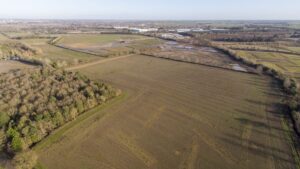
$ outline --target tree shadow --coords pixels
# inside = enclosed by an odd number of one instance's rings
[[[280,119],[273,117],[264,116],[264,115],[257,113],[249,111],[247,111],[239,109],[234,109],[237,111],[242,114],[253,117],[257,119],[259,119],[268,118],[266,119],[274,122],[280,122]]]
[[[271,133],[265,132],[265,131],[254,128],[250,129],[257,134],[259,134],[263,136],[269,136],[273,138],[275,138],[279,140],[286,139],[285,137],[276,135]],[[234,130],[237,132],[242,133],[243,131],[243,129],[241,128],[232,128],[234,127],[230,128]]]
[[[245,152],[248,152],[256,156],[260,156],[264,158],[271,156],[275,159],[274,160],[280,163],[287,163],[290,165],[295,165],[295,162],[291,153],[288,152],[279,148],[264,144],[258,143],[254,141],[242,139],[242,138],[235,136],[231,134],[227,134],[226,136],[220,137],[219,138],[223,141],[241,149]],[[247,142],[247,144],[243,144],[243,141]]]
[[[264,122],[254,120],[245,118],[235,118],[235,120],[236,120],[243,124],[250,124],[255,127],[258,128],[269,129],[269,128],[280,131],[286,132],[285,130],[280,127],[274,126],[270,124],[267,124]]]

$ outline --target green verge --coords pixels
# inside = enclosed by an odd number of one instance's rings
[[[292,126],[288,125],[290,124],[287,120],[287,119],[282,118],[282,120],[281,124],[287,139],[291,149],[293,157],[294,157],[295,163],[297,169],[300,169],[300,159],[298,153],[298,151],[296,149],[296,144],[297,144],[296,142],[295,133],[292,127]]]
[[[61,127],[56,130],[43,140],[34,146],[32,149],[33,150],[37,152],[39,152],[50,146],[55,143],[58,142],[66,132],[75,126],[83,122],[88,119],[93,117],[96,116],[95,119],[98,120],[104,117],[106,114],[103,110],[119,102],[120,102],[128,97],[128,94],[124,93],[122,95],[115,98],[111,100],[88,111],[79,116],[73,121],[72,121]]]

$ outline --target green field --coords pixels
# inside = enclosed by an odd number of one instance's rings
[[[142,169],[146,168],[173,169],[198,169],[202,168],[209,169],[246,169],[271,169],[276,168],[281,169],[296,168],[292,151],[287,136],[287,130],[280,125],[285,121],[278,103],[280,99],[278,86],[267,77],[235,72],[195,65],[136,55],[84,68],[79,71],[92,79],[107,82],[114,86],[122,89],[126,97],[100,109],[95,109],[90,118],[79,118],[75,125],[70,128],[62,128],[57,131],[58,135],[45,140],[47,146],[41,146],[38,150],[40,163],[49,169],[63,168],[78,169],[87,168],[108,169]]]
[[[285,41],[279,41],[277,42],[271,42],[267,43],[263,42],[255,42],[241,43],[243,44],[232,42],[229,43],[225,42],[219,43],[225,46],[234,50],[239,56],[247,59],[254,63],[263,64],[280,72],[284,74],[297,79],[300,80],[300,59],[299,46],[293,42]]]
[[[123,35],[105,34],[101,35],[87,34],[70,34],[68,35],[64,35],[62,39],[59,43],[61,44],[65,44],[69,45],[81,43],[95,44],[104,44],[109,43],[120,40],[135,40],[140,39],[145,37],[138,35]]]
[[[0,34],[0,42],[6,40],[8,39],[4,36],[5,35]]]
[[[55,44],[57,45],[76,50],[86,52],[97,54],[101,56],[107,56],[122,55],[131,51],[134,49],[142,49],[147,48],[158,45],[164,41],[157,39],[149,37],[138,35],[133,35],[101,34],[96,35],[90,34],[69,34],[61,36],[61,39]]]
[[[76,60],[79,62],[89,62],[101,59],[103,58],[95,56],[89,54],[83,53],[78,52],[66,49],[61,48],[48,44],[49,39],[24,39],[26,40],[21,40],[21,42],[28,44],[33,47],[40,49],[41,49],[42,53],[38,55],[40,56],[38,57],[46,58],[57,61],[65,61],[70,64],[73,64],[75,61]]]

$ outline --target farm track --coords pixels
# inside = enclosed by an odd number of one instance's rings
[[[78,65],[67,68],[65,69],[69,71],[80,69],[81,69],[91,66],[97,65],[98,64],[105,63],[117,60],[126,58],[132,56],[132,54],[130,55],[124,55],[122,56],[109,58],[101,60],[88,63]]]
[[[132,56],[126,58],[105,62],[101,66],[95,65],[76,69],[95,80],[103,80],[119,88],[128,93],[127,99],[104,110],[106,116],[91,123],[92,118],[78,126],[74,126],[65,133],[59,142],[41,151],[39,160],[48,168],[70,168],[75,169],[83,168],[146,169],[151,168],[174,169],[178,168],[197,169],[213,169],[217,168],[232,169],[271,169],[275,168],[282,169],[294,169],[295,165],[281,125],[281,116],[276,107],[272,109],[274,103],[280,99],[267,93],[275,92],[270,86],[271,80],[255,75],[238,73],[224,70],[143,56]],[[68,164],[64,161],[73,161]]]
[[[50,44],[49,42],[49,45],[55,46],[55,47],[63,49],[68,50],[75,52],[77,52],[90,55],[100,57],[104,57],[105,59],[105,56],[95,53],[84,51],[77,49],[72,48],[59,45],[55,44]]]

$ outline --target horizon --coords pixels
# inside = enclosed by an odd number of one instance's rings
[[[147,21],[145,22],[150,21],[169,21],[176,22],[180,21],[187,22],[208,22],[206,21],[215,22],[256,22],[254,21],[263,22],[286,22],[284,21],[291,22],[296,22],[300,21],[300,19],[256,19],[201,19],[197,20],[189,19],[104,19],[92,19],[84,18],[80,19],[72,18],[67,19],[61,18],[62,19],[58,18],[1,18],[0,16],[0,20],[19,20],[42,21],[86,21],[124,21],[128,22],[135,21],[142,21],[140,22]]]
[[[266,0],[262,2],[258,0],[254,0],[250,2],[243,2],[236,0],[230,0],[223,2],[220,0],[214,0],[207,2],[203,0],[186,0],[185,2],[177,0],[161,2],[158,0],[154,0],[150,2],[145,1],[131,0],[124,1],[118,0],[113,0],[108,2],[100,0],[92,0],[88,2],[81,0],[74,2],[70,0],[51,0],[30,0],[26,1],[12,0],[1,3],[3,4],[0,7],[0,18],[9,19],[54,20],[144,20],[181,20],[195,21],[204,20],[219,20],[223,21],[236,20],[272,20],[300,20],[300,13],[297,12],[300,5],[300,1],[295,0],[291,0],[287,3],[279,0]]]

